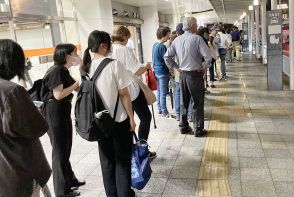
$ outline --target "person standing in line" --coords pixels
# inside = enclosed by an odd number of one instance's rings
[[[49,125],[48,133],[52,147],[52,158],[53,180],[54,188],[56,197],[71,197],[78,196],[81,194],[71,188],[82,186],[86,182],[80,182],[76,177],[72,169],[70,161],[70,157],[72,146],[72,134],[71,101],[74,95],[71,93],[79,88],[79,82],[74,80],[69,73],[69,67],[81,65],[81,59],[77,53],[77,48],[72,44],[60,44],[56,46],[53,57],[55,65],[48,69],[43,79],[41,90],[41,98],[44,103],[44,107],[43,108],[45,117]]]
[[[180,86],[180,74],[181,76],[180,70],[179,70],[176,68],[174,68],[174,74],[175,82],[174,99],[174,103],[176,115],[177,122],[178,121],[180,120],[180,91],[181,93]],[[180,36],[185,33],[184,32],[182,29],[184,24],[180,23],[176,25],[176,37],[172,40],[171,41],[171,45],[175,38]],[[176,58],[176,62],[178,62],[177,56]]]
[[[240,44],[241,37],[240,32],[238,28],[239,27],[234,27],[232,33],[231,32],[232,39],[233,53],[236,53],[236,61],[240,61],[241,59]]]
[[[209,48],[202,38],[198,35],[196,35],[197,29],[197,22],[196,18],[192,17],[185,17],[183,23],[183,29],[185,32],[183,35],[176,38],[164,56],[166,63],[169,67],[179,68],[182,72],[181,87],[181,114],[179,127],[182,134],[187,134],[191,129],[187,120],[187,111],[191,97],[193,98],[194,104],[193,108],[195,112],[194,114],[193,129],[194,133],[196,137],[206,136],[207,132],[204,128],[204,103],[205,89],[203,76],[205,69],[210,67],[212,58],[211,53]],[[176,55],[180,61],[178,65],[173,59]],[[204,62],[202,62],[202,57],[204,58]]]
[[[133,139],[133,134],[136,126],[133,113],[131,99],[128,89],[132,82],[132,75],[118,60],[113,60],[106,66],[98,77],[95,83],[96,88],[101,98],[106,109],[110,111],[110,114],[113,118],[117,99],[119,97],[117,112],[115,119],[115,131],[112,136],[112,137],[98,141],[99,149],[99,154],[105,191],[107,197],[134,197],[135,193],[131,187],[131,159]],[[84,53],[82,70],[89,74],[92,77],[99,65],[109,54],[111,49],[111,39],[109,34],[103,31],[94,30],[89,36],[88,41],[88,47]],[[90,50],[93,54],[93,60],[90,54]]]
[[[228,47],[227,51],[226,60],[228,63],[234,62],[233,61],[233,48],[232,44],[230,44]],[[229,27],[226,32],[227,38],[229,43],[232,43],[231,29],[230,31]]]
[[[226,69],[226,56],[227,50],[231,44],[230,41],[225,33],[226,32],[222,29],[218,32],[217,36],[220,40],[219,47],[219,54],[221,61],[221,68],[222,78],[219,80],[227,80]]]
[[[0,39],[0,111],[1,115],[0,122],[0,167],[1,171],[0,176],[0,197],[30,197],[33,193],[33,186],[37,184],[41,187],[45,186],[49,179],[51,174],[51,169],[45,155],[39,138],[46,133],[48,126],[47,122],[39,112],[25,89],[21,86],[9,81],[16,76],[20,79],[24,79],[25,61],[25,57],[22,48],[14,41],[7,39]]]
[[[112,52],[111,57],[117,60],[123,64],[126,68],[126,69],[132,73],[133,77],[139,77],[147,71],[147,69],[150,69],[151,67],[150,63],[145,64],[147,65],[141,66],[141,65],[130,48],[129,49],[126,45],[131,35],[129,30],[123,26],[119,26],[114,28],[112,36]],[[140,123],[138,131],[138,135],[139,139],[143,139],[147,141],[149,136],[151,120],[151,113],[148,106],[144,93],[140,88],[136,81],[141,79],[133,79],[131,84],[128,88],[131,98],[133,110],[134,110],[140,119]],[[156,157],[156,152],[149,151],[149,157],[151,161]]]
[[[215,78],[215,65],[216,61],[219,56],[218,47],[218,45],[220,41],[216,36],[217,34],[216,28],[214,25],[211,29],[211,33],[209,37],[209,41],[208,43],[211,50],[212,58],[212,63],[211,61],[212,66],[209,68],[210,76],[211,87],[214,88],[215,88],[214,81],[216,81]]]
[[[168,91],[169,77],[172,72],[172,70],[168,68],[165,62],[163,57],[166,52],[167,49],[164,43],[168,41],[171,31],[169,27],[159,27],[157,31],[157,39],[160,41],[153,45],[152,53],[153,67],[155,75],[157,79],[158,84],[157,91],[157,101],[158,113],[162,115],[164,117],[170,117],[170,115],[167,109],[166,102],[166,97],[168,93]]]

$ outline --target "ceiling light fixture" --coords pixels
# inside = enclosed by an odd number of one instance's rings
[[[254,10],[253,9],[253,5],[250,5],[249,8],[250,11]]]
[[[253,6],[258,6],[259,4],[259,0],[254,0],[253,4],[255,5]]]
[[[288,9],[288,4],[279,4],[278,6],[277,4],[277,9]]]

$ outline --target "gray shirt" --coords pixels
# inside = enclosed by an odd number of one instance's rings
[[[210,49],[207,45],[203,39],[203,38],[198,35],[190,33],[191,32],[186,31],[184,34],[176,38],[168,49],[165,55],[164,56],[165,61],[168,66],[170,66],[178,68],[183,71],[192,71],[199,70],[203,68],[209,68],[211,65],[212,55]],[[173,58],[175,56],[177,56],[179,61],[179,65],[175,62]],[[203,63],[202,61],[202,57],[203,57],[205,61]]]

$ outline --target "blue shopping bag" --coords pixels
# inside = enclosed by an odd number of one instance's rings
[[[152,171],[150,166],[148,144],[146,140],[138,140],[136,133],[134,131],[134,136],[135,142],[133,145],[132,150],[131,171],[131,175],[132,187],[138,189],[138,190],[142,190],[148,182],[151,176]]]

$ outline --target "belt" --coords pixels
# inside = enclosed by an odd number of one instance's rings
[[[71,103],[72,100],[71,99],[65,100],[59,100],[53,99],[49,99],[48,102],[52,102],[61,103]]]
[[[181,72],[188,73],[201,73],[203,72],[196,70],[192,70],[194,71],[183,71]]]

